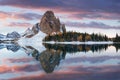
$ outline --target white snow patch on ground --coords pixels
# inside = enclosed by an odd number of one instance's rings
[[[103,41],[93,42],[95,41],[82,42],[75,41],[71,42],[58,42],[51,41],[47,42],[43,42],[43,43],[54,44],[77,44],[75,45],[79,44],[77,45],[82,44],[86,44],[90,45],[97,44],[113,44],[113,42],[111,41]]]

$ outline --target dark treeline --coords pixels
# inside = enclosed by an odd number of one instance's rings
[[[115,42],[120,42],[120,37],[117,33],[115,38],[113,38],[114,43]]]
[[[94,34],[83,33],[73,32],[67,32],[65,33],[61,33],[53,35],[49,35],[45,37],[43,41],[57,41],[61,42],[70,41],[68,42],[73,41],[79,41],[83,42],[88,41],[108,41],[112,40],[105,35],[99,34],[92,33]]]

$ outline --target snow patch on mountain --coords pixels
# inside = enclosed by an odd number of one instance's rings
[[[19,45],[23,47],[30,46],[34,47],[34,48],[40,52],[44,50],[47,50],[45,49],[47,48],[43,47],[42,42],[43,38],[45,38],[46,34],[40,31],[39,30],[38,34],[37,34],[34,36],[30,38],[23,37],[21,38],[17,41]]]
[[[45,38],[46,34],[40,31],[39,32],[39,33],[34,36],[30,38],[23,37],[18,40],[18,43],[22,45],[22,44],[25,45],[38,45],[43,42],[41,41]]]

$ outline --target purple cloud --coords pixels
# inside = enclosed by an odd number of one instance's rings
[[[65,22],[66,26],[78,27],[85,28],[94,28],[107,29],[120,29],[120,26],[113,26],[107,25],[103,23],[97,22],[86,23],[74,22],[66,22],[66,24]]]
[[[17,14],[16,17],[20,18],[18,17],[28,20],[36,20],[37,18],[37,20],[41,18],[43,16],[38,14],[32,13],[24,13],[22,14]]]
[[[68,1],[64,0],[56,0],[58,1],[54,0],[1,0],[0,3],[0,5],[12,6],[24,8],[31,8],[36,9],[36,8],[41,10],[42,9],[50,9],[59,11],[64,12],[70,12],[69,15],[72,12],[74,12],[78,14],[79,17],[79,15],[84,18],[84,17],[86,18],[87,16],[87,18],[91,17],[89,18],[93,17],[102,18],[100,17],[109,19],[113,18],[111,19],[120,19],[119,15],[120,13],[120,8],[119,10],[120,6],[120,0],[91,0],[93,1],[85,0],[66,0]],[[104,13],[107,15],[101,14],[95,14],[98,13]],[[83,14],[87,13],[86,14],[86,15]],[[89,14],[90,16],[87,15]]]
[[[31,20],[37,20],[41,18],[43,16],[36,13],[20,13],[8,12],[0,11],[0,17],[3,18],[9,18],[18,19]]]
[[[104,20],[105,19],[110,20],[114,19],[115,20],[119,20],[120,19],[120,15],[118,14],[113,14],[115,13],[111,14],[107,13],[93,12],[88,12],[90,13],[87,12],[85,13],[79,13],[71,15],[71,17],[74,17],[80,19],[84,18],[95,19],[103,19]]]
[[[31,27],[32,25],[33,24],[22,22],[12,22],[7,25],[11,27],[17,27],[15,26],[19,27],[17,26],[22,27]]]

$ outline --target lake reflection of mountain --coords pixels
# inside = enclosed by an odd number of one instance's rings
[[[30,53],[36,60],[40,61],[42,67],[46,73],[50,73],[54,71],[54,68],[60,64],[60,60],[65,58],[65,54],[63,52],[62,54],[60,50],[49,49],[45,49],[47,50],[40,52],[35,49],[34,48],[30,46],[25,46],[27,47],[23,49],[28,50],[30,50],[26,52],[30,52]]]
[[[16,52],[21,48],[18,44],[12,43],[5,43],[7,44],[3,43],[1,44],[0,45],[0,49],[2,49],[6,48],[8,50],[12,50],[10,51]]]
[[[70,53],[85,52],[89,51],[96,52],[103,50],[108,50],[106,49],[110,46],[115,46],[115,48],[119,49],[119,46],[115,44],[113,45],[107,45],[109,44],[103,45],[69,45],[71,44],[67,45],[64,45],[60,44],[62,45],[58,44],[60,45],[54,44],[43,44],[46,48],[46,50],[45,50],[41,52],[40,52],[32,47],[30,46],[25,46],[27,47],[23,49],[28,50],[30,50],[26,52],[29,52],[36,60],[40,61],[42,67],[46,73],[52,73],[57,65],[58,67],[59,65],[61,60],[64,59],[65,59],[66,55]]]
[[[119,44],[107,45],[69,45],[71,44],[67,45],[58,44],[60,45],[54,44],[46,44],[34,46],[26,45],[28,46],[22,45],[24,46],[19,46],[18,44],[14,43],[1,43],[0,46],[0,80],[45,80],[75,80],[93,80],[97,78],[99,80],[119,80],[120,78],[119,73],[120,75],[120,68],[119,70],[120,64],[120,46]]]
[[[57,65],[58,67],[59,65],[61,60],[65,59],[66,55],[70,53],[85,52],[85,53],[89,51],[92,51],[93,53],[96,52],[101,51],[105,50],[104,51],[108,49],[109,46],[114,46],[116,49],[117,52],[119,48],[120,50],[120,46],[119,44],[115,44],[111,45],[106,44],[102,45],[104,44],[98,45],[82,45],[84,44],[80,45],[64,44],[43,44],[46,49],[46,50],[41,51],[41,52],[34,48],[35,47],[29,46],[20,47],[18,44],[13,43],[11,44],[0,44],[0,49],[2,49],[6,48],[8,50],[12,50],[10,51],[16,52],[20,49],[24,50],[25,53],[29,55],[33,55],[31,56],[33,57],[38,61],[39,61],[42,67],[46,73],[52,73]]]

